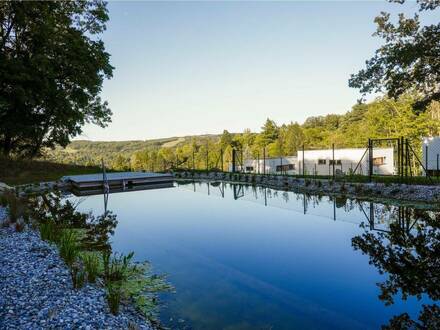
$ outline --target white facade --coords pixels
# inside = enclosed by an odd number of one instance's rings
[[[368,175],[369,167],[369,156],[366,148],[350,148],[346,149],[334,149],[334,162],[335,174],[357,174]],[[304,171],[306,175],[333,175],[333,149],[326,149],[324,150],[308,150],[304,151],[304,159],[302,151],[298,151],[298,168],[299,174],[303,173],[303,166],[305,166]],[[393,148],[374,148],[372,157],[373,161],[373,174],[386,175],[390,175],[394,174],[394,152]]]
[[[431,175],[437,175],[440,169],[440,137],[428,137],[423,139],[422,154],[422,161],[423,165]]]
[[[297,156],[286,156],[288,157],[283,157],[260,159],[249,159],[244,161],[243,170],[240,165],[236,165],[236,171],[249,173],[266,174],[297,174]],[[232,171],[232,165],[229,165],[229,171]]]
[[[304,157],[302,151],[298,151],[298,156],[294,156],[260,159],[249,159],[244,161],[244,166],[236,165],[236,171],[240,172],[266,174],[295,174],[299,175],[303,174],[310,175],[333,175],[333,149],[326,149],[324,150],[308,150],[304,151]],[[355,174],[368,175],[369,167],[369,156],[366,148],[353,148],[349,149],[334,149],[334,167],[336,175],[347,174]],[[394,152],[393,148],[374,148],[372,157],[373,163],[373,174],[386,175],[390,175],[395,174],[394,167]],[[229,171],[232,171],[232,165],[229,165]],[[304,173],[303,169],[305,163]]]

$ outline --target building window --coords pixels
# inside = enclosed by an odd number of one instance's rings
[[[318,159],[318,165],[325,165],[326,163],[326,159]]]
[[[247,166],[246,168],[246,172],[252,172],[254,169],[254,167],[252,166]]]
[[[330,159],[330,163],[328,164],[333,165],[333,161],[335,165],[342,165],[342,161],[340,160],[333,160],[335,161],[331,160]]]
[[[376,166],[385,165],[385,163],[386,157],[374,157],[373,160],[373,165]]]
[[[285,165],[277,165],[276,168],[276,172],[285,172],[290,170],[294,170],[295,168],[294,164],[287,164]]]

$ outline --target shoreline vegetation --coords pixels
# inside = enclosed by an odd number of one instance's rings
[[[1,324],[23,328],[62,328],[67,326],[87,329],[94,328],[156,329],[161,328],[158,318],[159,308],[158,293],[174,290],[164,276],[152,274],[150,263],[135,261],[133,252],[126,255],[113,252],[110,243],[110,238],[117,224],[116,216],[108,212],[100,216],[77,212],[76,205],[65,199],[55,189],[50,192],[32,196],[17,195],[11,191],[0,192],[0,258],[2,282],[0,288]]]

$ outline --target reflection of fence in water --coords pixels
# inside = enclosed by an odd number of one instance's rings
[[[364,223],[370,226],[370,228],[385,231],[391,221],[400,221],[403,214],[402,207],[394,206],[390,206],[368,202],[336,197],[312,195],[296,193],[288,191],[282,191],[264,187],[218,182],[188,182],[178,183],[179,187],[191,191],[195,192],[223,198],[230,198],[257,203],[263,205],[269,206],[324,218],[358,224]]]

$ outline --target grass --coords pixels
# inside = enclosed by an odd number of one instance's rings
[[[6,159],[0,157],[0,182],[3,182],[9,185],[14,185],[29,184],[50,181],[55,181],[66,175],[73,175],[97,173],[101,172],[100,168],[96,166],[84,166],[64,164],[37,160],[20,160]]]
[[[78,234],[75,230],[71,229],[64,229],[61,235],[59,242],[59,249],[60,255],[67,265],[71,266],[78,259],[80,251]]]
[[[100,259],[96,253],[90,252],[84,252],[86,253],[82,253],[80,257],[83,263],[85,271],[87,274],[87,278],[88,282],[93,283],[95,283],[97,278],[100,274]]]

